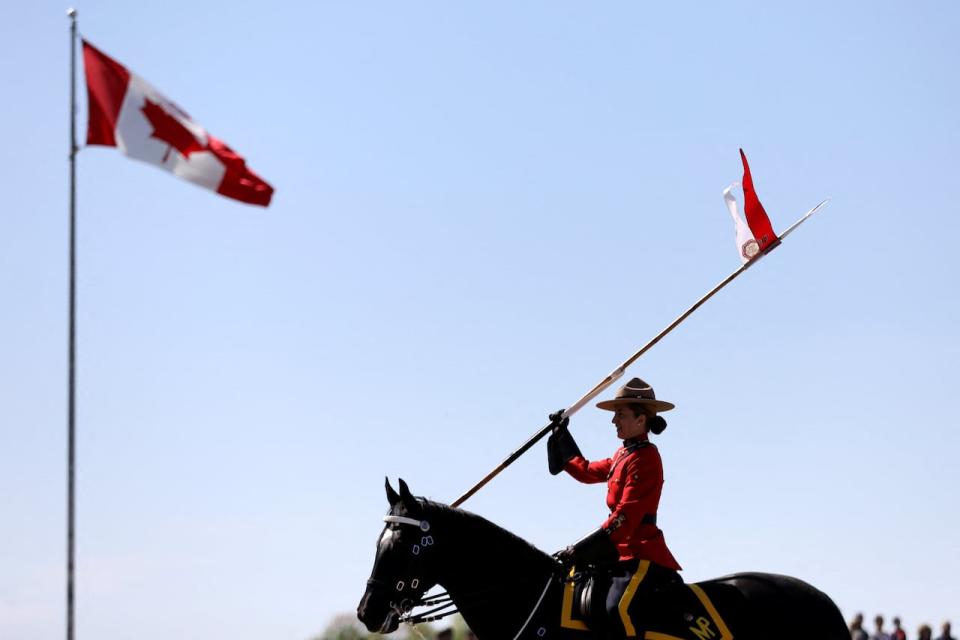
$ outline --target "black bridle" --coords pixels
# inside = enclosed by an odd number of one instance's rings
[[[399,622],[411,625],[438,620],[459,612],[447,592],[424,598],[428,587],[422,586],[424,581],[419,576],[414,561],[435,544],[433,537],[430,533],[431,527],[429,521],[393,515],[387,515],[382,519],[389,524],[404,524],[416,527],[423,535],[410,547],[407,567],[396,582],[392,583],[372,577],[366,581],[368,585],[386,594],[390,611],[396,614]],[[428,611],[416,615],[411,612],[417,607],[434,607]]]

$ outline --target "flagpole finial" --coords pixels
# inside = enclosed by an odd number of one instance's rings
[[[78,12],[75,8],[71,7],[67,9],[67,16],[71,18],[75,18],[76,17]]]

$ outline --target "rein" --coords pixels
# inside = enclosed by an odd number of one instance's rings
[[[412,626],[422,623],[436,621],[459,612],[448,591],[428,597],[423,593],[413,599],[404,599],[398,604],[390,601],[391,609],[397,614],[399,621]],[[556,577],[556,573],[551,573],[537,601],[513,640],[518,640],[535,616]],[[382,518],[384,522],[416,527],[424,533],[430,532],[431,527],[429,521],[393,515],[387,515]],[[434,545],[433,536],[424,536],[421,540],[421,545],[414,544],[410,552],[415,556],[419,556],[422,549]],[[367,584],[385,589],[391,588],[385,581],[369,578]],[[419,579],[413,576],[409,582],[409,588],[416,590],[419,586]],[[395,586],[395,590],[402,593],[407,585],[401,578]],[[418,607],[435,607],[420,614],[412,614],[412,610]],[[471,598],[496,589],[487,589],[466,595]]]

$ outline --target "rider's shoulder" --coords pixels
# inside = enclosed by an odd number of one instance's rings
[[[648,441],[641,441],[632,447],[624,447],[624,454],[627,459],[628,464],[644,464],[644,461],[650,461],[654,459],[659,459],[660,455],[656,445]]]

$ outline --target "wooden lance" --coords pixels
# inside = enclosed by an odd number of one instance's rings
[[[743,264],[692,305],[652,339],[610,373],[575,403],[563,411],[563,415],[569,418],[623,375],[626,369],[712,297],[750,267],[775,248],[796,228],[829,202],[827,198],[807,212],[784,232],[760,254]],[[451,507],[458,507],[520,457],[535,444],[551,431],[553,422],[545,425],[488,474],[452,503]]]

